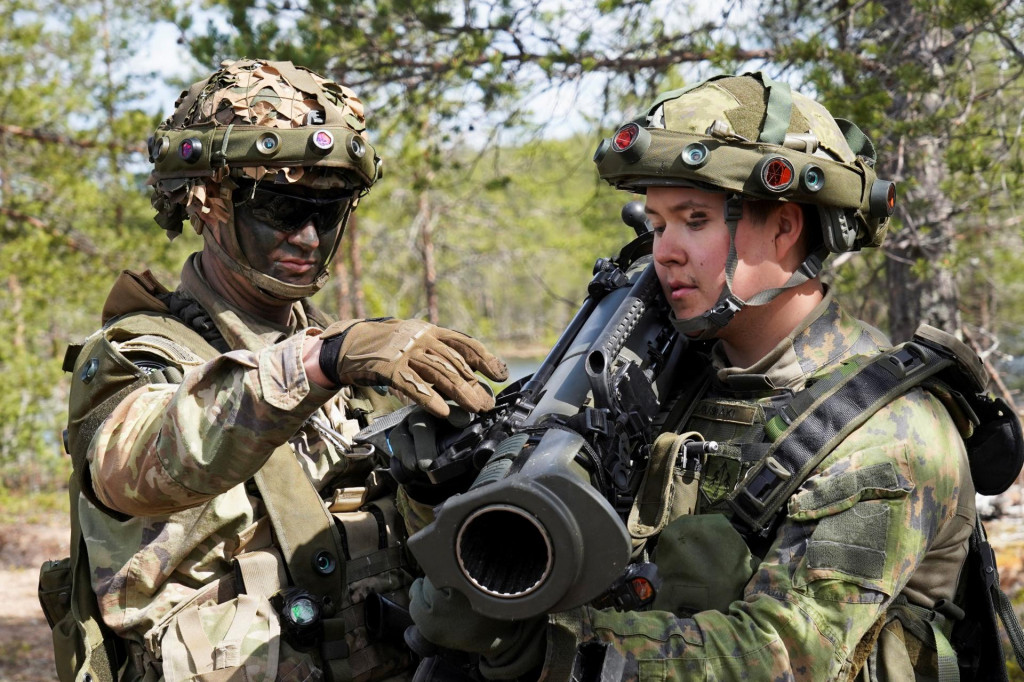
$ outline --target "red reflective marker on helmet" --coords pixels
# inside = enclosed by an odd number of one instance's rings
[[[788,160],[780,156],[770,156],[761,161],[759,174],[763,186],[768,190],[776,193],[786,191],[792,184],[796,176],[794,166]]]
[[[869,199],[870,212],[872,216],[879,218],[887,218],[893,214],[895,209],[896,190],[895,185],[892,181],[877,179],[873,182],[870,190]]]
[[[179,156],[188,163],[195,163],[202,157],[203,147],[201,140],[193,136],[182,141],[179,147]]]
[[[621,155],[627,163],[635,163],[640,160],[651,144],[651,133],[634,122],[630,122],[620,127],[613,136],[611,145],[613,149]]]
[[[639,136],[639,126],[635,123],[630,123],[621,127],[616,133],[613,139],[613,144],[616,151],[624,151],[634,144]]]

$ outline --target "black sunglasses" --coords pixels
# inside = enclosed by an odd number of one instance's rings
[[[243,211],[256,220],[275,230],[286,233],[296,232],[311,221],[319,235],[336,229],[349,207],[352,194],[343,192],[333,198],[319,198],[296,195],[270,186],[254,185],[241,187],[234,190],[232,196],[235,209]]]

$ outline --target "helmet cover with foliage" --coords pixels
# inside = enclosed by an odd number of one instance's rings
[[[249,59],[223,62],[220,70],[181,93],[172,116],[162,123],[149,141],[150,160],[155,166],[147,182],[154,187],[152,202],[157,214],[155,218],[172,239],[181,233],[183,220],[187,217],[216,257],[270,296],[288,301],[308,296],[322,288],[328,277],[327,262],[312,285],[297,285],[286,283],[254,270],[241,250],[235,224],[232,191],[247,185],[301,186],[313,190],[333,190],[351,197],[330,253],[333,258],[350,212],[380,175],[380,159],[367,140],[362,103],[351,90],[293,63]]]
[[[723,327],[742,306],[765,304],[783,291],[818,275],[827,252],[843,252],[881,245],[895,202],[895,184],[876,178],[874,146],[852,122],[834,118],[822,105],[759,72],[735,76],[722,76],[660,96],[644,115],[619,127],[612,137],[602,141],[593,157],[601,177],[616,188],[642,193],[650,186],[685,186],[726,194],[726,219],[732,239],[726,270],[727,282],[717,305],[702,316],[676,325],[686,332],[702,331],[709,335]],[[781,288],[764,291],[744,302],[731,293],[731,278],[736,262],[734,238],[744,199],[786,201],[817,207],[824,246],[808,256],[799,272]]]

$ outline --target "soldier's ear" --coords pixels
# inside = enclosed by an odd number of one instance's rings
[[[802,240],[805,227],[804,213],[800,205],[792,202],[785,202],[777,209],[774,219],[770,221],[769,228],[774,231],[772,235],[777,261],[784,264],[792,262],[794,267],[798,266],[804,258]]]

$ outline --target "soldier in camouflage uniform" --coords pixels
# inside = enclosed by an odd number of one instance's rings
[[[506,378],[506,366],[470,337],[422,322],[391,319],[332,321],[306,298],[322,287],[349,215],[379,175],[379,159],[367,140],[361,102],[351,90],[288,62],[226,61],[220,70],[183,93],[171,118],[160,126],[150,143],[156,219],[174,237],[187,217],[205,245],[185,263],[177,290],[169,291],[148,274],[123,273],[103,309],[104,328],[71,351],[65,367],[74,372],[68,444],[80,470],[81,495],[73,512],[87,546],[88,574],[99,605],[105,639],[119,638],[123,665],[116,679],[176,680],[364,680],[408,677],[409,654],[402,648],[367,640],[362,600],[375,591],[403,604],[410,579],[386,464],[368,447],[353,444],[353,435],[375,417],[400,405],[387,386],[439,416],[449,413],[448,399],[470,411],[489,409],[494,399],[475,377],[477,369],[496,381]],[[82,665],[80,648],[76,663],[58,654],[58,667]],[[104,676],[85,662],[92,680]]]
[[[847,315],[818,276],[825,255],[880,245],[894,198],[892,184],[875,178],[873,148],[856,126],[836,120],[819,104],[760,74],[720,78],[662,96],[643,117],[620,128],[595,155],[601,176],[616,187],[646,194],[646,214],[654,233],[653,264],[673,313],[672,324],[693,339],[714,339],[709,359],[713,369],[706,388],[672,416],[653,446],[652,462],[692,440],[718,441],[719,448],[656,481],[652,463],[629,524],[639,554],[647,552],[664,580],[651,610],[630,613],[584,606],[531,623],[505,623],[474,613],[460,594],[420,579],[413,585],[411,611],[422,634],[440,645],[481,653],[481,671],[489,678],[567,679],[581,643],[607,644],[625,658],[624,680],[935,680],[950,651],[946,638],[959,609],[955,604],[975,515],[974,491],[962,438],[942,401],[919,387],[891,401],[832,449],[801,483],[764,534],[741,534],[728,498],[764,458],[775,435],[769,421],[783,412],[793,395],[854,356],[876,354],[889,343],[878,330]]]

